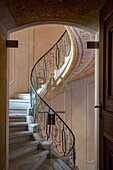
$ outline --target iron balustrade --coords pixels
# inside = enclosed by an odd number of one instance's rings
[[[50,79],[53,78],[53,80],[58,81],[62,74],[60,73],[56,80],[55,77],[55,70],[60,70],[64,64],[65,58],[69,56],[71,52],[71,42],[67,31],[66,30],[57,42],[56,42],[54,46],[39,59],[35,64],[31,72],[30,81],[30,99],[33,117],[34,119],[34,123],[38,123],[39,124],[41,129],[39,133],[46,140],[52,140],[53,142],[53,149],[60,157],[64,157],[65,156],[68,158],[70,166],[74,166],[75,164],[76,153],[75,150],[75,137],[72,131],[71,130],[57,112],[56,112],[48,105],[44,99],[45,93],[46,95],[50,89],[51,91],[52,85],[51,88],[48,88],[47,84],[50,83]],[[55,124],[50,124],[49,121],[50,114],[53,114]],[[66,66],[64,69],[66,69],[67,65]]]

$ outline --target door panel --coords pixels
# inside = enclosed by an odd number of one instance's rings
[[[113,24],[112,26],[113,22],[113,14],[111,14],[106,20],[104,23],[104,49],[105,53],[104,51],[105,71],[104,69],[105,73],[105,77],[104,81],[105,85],[104,93],[105,99],[104,97],[105,101],[105,110],[112,111],[113,111],[113,78],[112,80],[113,76],[113,47],[112,49],[113,45]]]
[[[106,157],[106,161],[104,166],[106,170],[113,170],[113,151],[112,142],[106,138],[105,139],[105,149],[106,147],[105,153]]]
[[[103,130],[107,132],[108,133],[113,136],[113,121],[112,123],[113,119],[113,117],[110,115],[111,111],[108,115],[108,111],[106,114],[103,110]],[[105,114],[104,115],[104,113],[105,113]]]
[[[107,1],[107,2],[103,8],[100,13],[100,102],[102,105],[102,107],[100,119],[100,170],[113,170],[113,1],[111,0],[109,1]]]

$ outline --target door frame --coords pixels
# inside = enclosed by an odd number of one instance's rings
[[[99,118],[99,166],[100,170],[103,170],[104,168],[103,162],[104,158],[104,147],[103,130],[103,119],[102,112],[104,108],[103,105],[104,107],[104,99],[103,101],[104,97],[104,78],[106,78],[102,75],[104,75],[104,67],[105,69],[104,62],[104,32],[105,32],[104,28],[104,24],[106,21],[110,16],[113,12],[113,6],[110,4],[113,3],[112,0],[108,0],[107,2],[101,10],[100,13],[100,43],[99,41],[100,50],[99,61],[100,59],[99,66],[99,78],[100,76],[99,83],[99,96],[100,104],[102,107],[101,109],[100,107]]]

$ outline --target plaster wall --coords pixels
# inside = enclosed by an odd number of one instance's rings
[[[53,46],[63,33],[65,30],[64,26],[56,25],[45,25],[41,26],[38,26],[25,29],[18,31],[15,32],[10,34],[10,39],[14,40],[18,40],[19,46],[17,49],[10,49],[10,56],[9,54],[10,62],[10,77],[9,90],[10,94],[9,97],[12,98],[15,92],[21,93],[24,92],[29,92],[29,88],[30,76],[31,70],[36,61],[43,55]]]
[[[34,62],[35,62],[41,57],[56,43],[64,32],[65,31],[65,27],[61,25],[43,25],[35,27],[34,28]]]
[[[9,97],[12,97],[15,91],[16,92],[28,92],[29,88],[29,72],[31,69],[31,65],[33,65],[33,54],[32,52],[31,54],[33,45],[32,42],[32,36],[33,28],[30,29],[22,30],[11,34],[10,37],[11,40],[18,40],[19,46],[20,47],[13,49],[15,48],[10,49],[10,56],[9,54],[10,60],[10,66],[9,64],[10,72],[10,81],[9,85],[10,95]]]
[[[59,110],[57,111],[63,110],[67,113],[61,114],[61,116],[72,130],[74,134],[76,139],[76,144],[75,142],[76,148],[76,157],[77,155],[76,163],[80,170],[94,170],[94,162],[95,164],[94,157],[94,75],[91,75],[90,77],[84,78],[80,80],[74,81],[68,84],[69,89],[64,89],[64,93],[63,91],[56,91],[55,94],[51,94],[47,101],[54,110]]]

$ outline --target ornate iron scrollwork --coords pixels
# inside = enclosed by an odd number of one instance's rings
[[[69,127],[67,125],[55,111],[43,100],[44,95],[49,89],[47,88],[47,84],[50,80],[52,77],[54,80],[54,70],[60,69],[63,65],[64,63],[65,57],[70,55],[71,49],[71,42],[67,31],[64,32],[64,33],[54,46],[44,55],[37,61],[32,70],[30,80],[30,96],[32,111],[34,119],[34,122],[37,122],[40,126],[41,130],[40,131],[40,135],[46,140],[53,140],[53,148],[55,152],[61,156],[68,156],[68,157],[70,161],[70,165],[75,165],[75,138],[73,133]],[[55,119],[53,123],[50,123],[49,120],[50,115],[54,115],[54,119]]]

